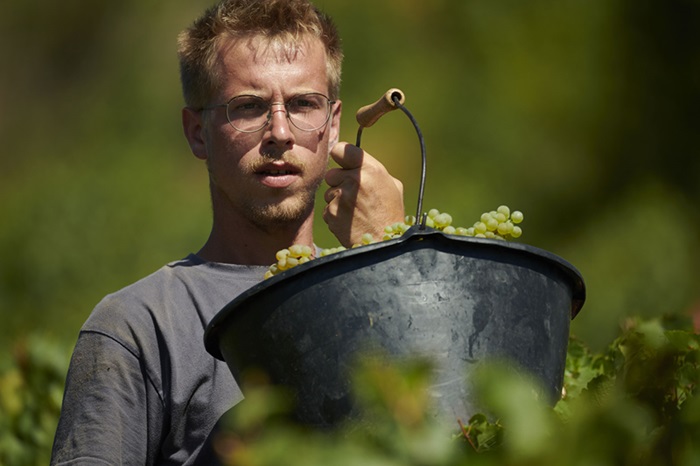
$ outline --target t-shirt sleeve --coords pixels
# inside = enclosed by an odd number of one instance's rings
[[[109,336],[94,332],[83,331],[80,335],[73,353],[67,377],[60,420],[54,441],[51,464],[152,464],[157,453],[152,445],[156,444],[153,436],[162,431],[155,423],[161,422],[162,406],[157,394],[150,383],[137,354]]]

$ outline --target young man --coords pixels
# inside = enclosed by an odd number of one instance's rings
[[[219,417],[243,398],[226,364],[208,355],[203,344],[204,329],[215,313],[239,294],[259,281],[279,250],[295,243],[313,246],[312,227],[315,194],[325,177],[328,183],[324,218],[332,231],[346,247],[358,241],[363,232],[379,233],[383,226],[403,219],[402,186],[374,158],[353,146],[338,141],[341,108],[338,98],[342,56],[338,35],[330,20],[305,0],[226,0],[210,9],[178,38],[182,83],[187,106],[182,113],[184,133],[194,155],[207,163],[213,211],[211,235],[199,252],[169,264],[149,276],[101,300],[81,330],[69,369],[62,412],[54,444],[52,464],[205,464],[204,445]],[[326,170],[330,153],[341,168]]]

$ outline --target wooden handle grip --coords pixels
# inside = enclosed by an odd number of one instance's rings
[[[385,114],[397,108],[395,102],[391,99],[395,95],[402,106],[405,101],[405,95],[400,89],[392,88],[387,91],[380,99],[373,103],[362,107],[357,111],[356,116],[357,121],[361,127],[370,127],[380,118]]]

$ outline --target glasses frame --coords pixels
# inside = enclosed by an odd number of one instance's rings
[[[266,101],[259,96],[247,94],[243,94],[235,96],[225,103],[204,107],[200,110],[210,110],[222,107],[226,109],[226,115],[228,123],[236,130],[243,133],[255,133],[260,131],[269,125],[273,114],[272,109],[274,105],[283,105],[285,108],[285,115],[290,124],[301,131],[308,132],[316,131],[324,127],[330,119],[331,115],[331,107],[338,101],[332,100],[327,96],[321,93],[315,92],[296,94],[286,101],[282,102],[266,102],[268,105],[268,110],[265,122],[258,128],[250,130],[243,130],[235,126],[231,120],[229,113],[229,104],[235,99],[243,97],[251,97]],[[290,101],[299,97],[310,95],[315,95],[323,97],[327,102],[327,115],[323,123],[314,128],[308,129],[299,127],[290,116],[288,106]]]

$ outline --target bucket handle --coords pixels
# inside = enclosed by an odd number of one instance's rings
[[[405,113],[412,123],[417,133],[421,149],[421,173],[416,215],[416,222],[421,230],[425,230],[426,224],[427,214],[422,213],[422,208],[426,175],[426,153],[424,139],[421,131],[413,115],[404,107],[405,95],[400,89],[392,88],[385,92],[383,96],[374,103],[364,106],[357,111],[356,115],[356,119],[359,125],[356,141],[356,146],[360,147],[363,129],[371,126],[375,123],[385,114],[398,108]]]

